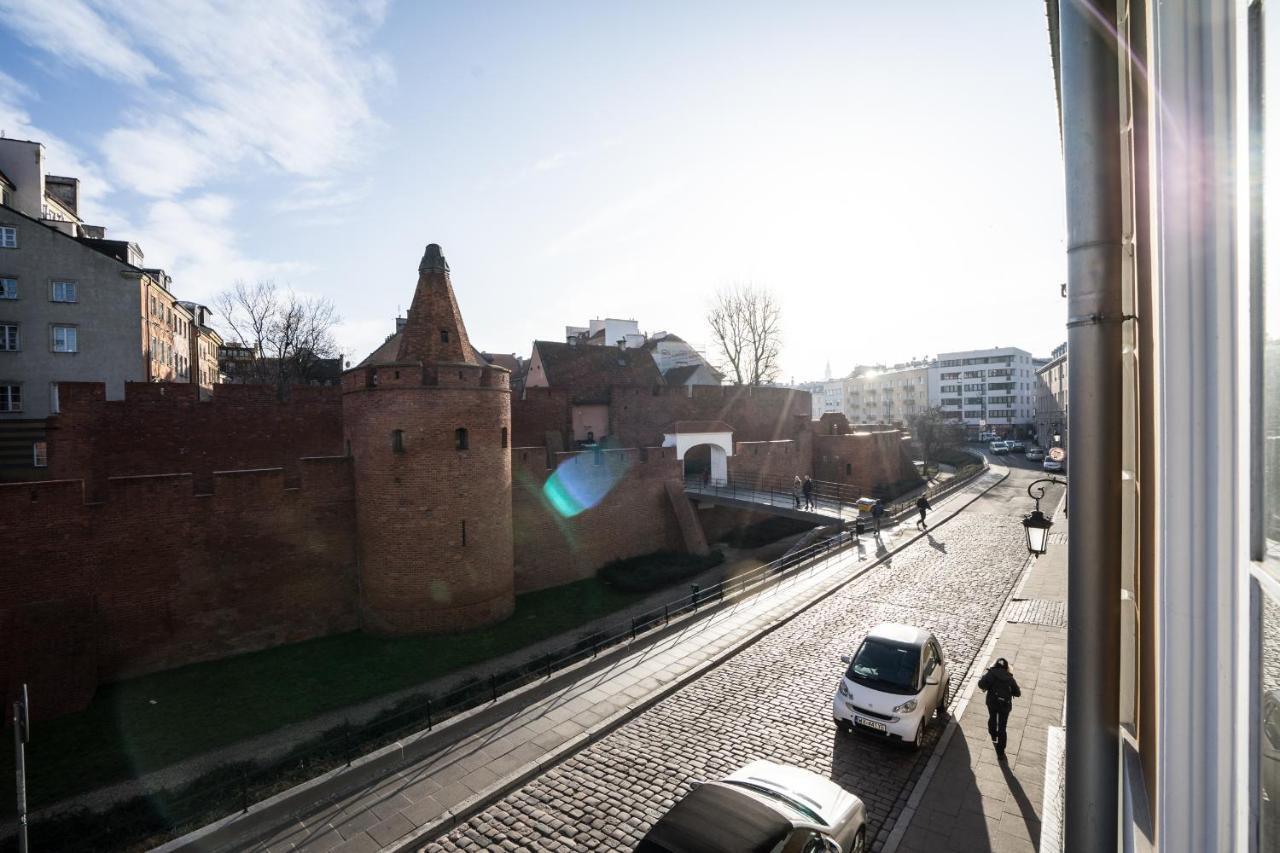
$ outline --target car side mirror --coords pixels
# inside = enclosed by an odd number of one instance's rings
[[[931,675],[925,679],[925,684],[929,686],[936,685],[940,683],[940,677]]]
[[[851,658],[845,654],[840,657],[841,662],[847,665],[851,664]]]

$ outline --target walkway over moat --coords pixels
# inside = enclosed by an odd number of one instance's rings
[[[731,476],[722,478],[686,478],[684,488],[689,498],[698,503],[745,509],[822,525],[853,522],[860,518],[870,525],[871,519],[869,512],[860,512],[858,499],[877,496],[874,490],[869,494],[858,486],[818,480],[813,481],[813,509],[805,509],[803,493],[793,491],[794,481],[785,477]],[[933,501],[970,481],[980,470],[975,470],[968,476],[947,480],[926,488],[922,486],[886,503],[884,523],[893,523],[900,515],[913,511],[917,498],[924,493]]]

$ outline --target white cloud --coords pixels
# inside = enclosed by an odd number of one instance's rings
[[[154,64],[130,45],[126,36],[110,25],[83,0],[0,0],[0,11],[5,21],[25,42],[49,51],[69,65],[80,66],[102,76],[138,84],[159,73]]]

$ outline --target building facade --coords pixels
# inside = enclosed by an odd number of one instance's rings
[[[1066,448],[1068,444],[1069,412],[1067,346],[1064,342],[1053,350],[1052,358],[1036,369],[1037,389],[1035,416],[1036,433],[1040,443],[1047,448],[1055,446]]]
[[[898,364],[890,367],[859,367],[844,382],[844,413],[852,423],[907,423],[913,417],[929,408],[931,404],[929,393],[929,365],[924,362]]]
[[[1036,389],[1035,364],[1031,353],[1018,348],[1007,347],[981,350],[941,353],[929,367],[928,396],[942,411],[948,420],[962,422],[970,439],[985,431],[1003,436],[1026,436],[1033,432]]]

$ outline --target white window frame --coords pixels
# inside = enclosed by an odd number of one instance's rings
[[[33,442],[32,447],[32,461],[33,467],[42,468],[48,467],[48,454],[47,441],[42,440]]]
[[[16,277],[0,277],[0,300],[14,300],[18,299],[18,281]]]
[[[23,411],[23,401],[22,382],[0,381],[0,402],[0,413],[14,413]],[[16,408],[13,404],[13,389],[16,389],[17,403]]]
[[[50,281],[50,301],[58,303],[78,303],[77,284],[76,280],[66,280],[60,279]],[[59,287],[63,288],[63,296],[65,297],[69,288],[71,298],[58,298]]]
[[[14,249],[18,248],[18,230],[16,226],[0,226],[0,249]]]
[[[0,352],[14,352],[21,351],[21,324],[15,323],[0,323]],[[11,348],[8,344],[9,333],[3,330],[13,329],[13,345]]]
[[[51,348],[54,353],[78,353],[78,335],[77,326],[73,325],[56,324],[51,326]],[[63,348],[59,348],[59,332],[63,332]],[[66,348],[67,340],[65,332],[70,331],[70,347]]]

